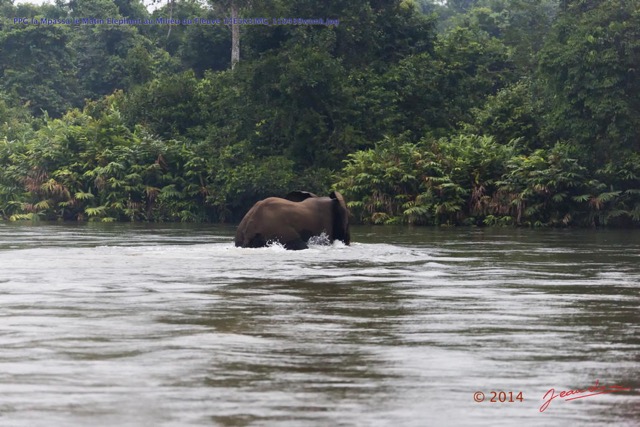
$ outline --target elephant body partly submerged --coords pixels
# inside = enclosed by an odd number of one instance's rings
[[[278,242],[288,249],[296,250],[308,248],[308,239],[314,236],[319,236],[324,233],[330,241],[341,240],[346,244],[350,245],[349,213],[344,200],[340,193],[332,192],[329,197],[319,197],[311,193],[297,191],[291,193],[284,198],[271,197],[258,202],[251,208],[242,220],[237,229],[234,246],[255,248],[265,246],[271,242]]]

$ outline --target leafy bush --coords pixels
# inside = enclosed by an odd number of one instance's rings
[[[456,224],[472,222],[487,215],[491,210],[491,195],[495,187],[495,180],[502,174],[504,162],[511,153],[510,147],[497,145],[491,137],[472,135],[460,135],[450,138],[424,139],[418,143],[411,143],[398,138],[387,138],[376,145],[373,149],[357,152],[349,156],[337,186],[345,195],[357,218],[369,223]]]
[[[198,179],[206,171],[184,170],[185,165],[198,166],[196,154],[188,144],[172,140],[164,141],[151,135],[141,126],[132,131],[127,128],[119,111],[112,106],[95,116],[88,114],[89,107],[84,112],[73,110],[60,119],[49,120],[44,127],[38,130],[30,141],[9,141],[5,138],[0,144],[0,163],[6,166],[0,171],[0,210],[4,216],[14,219],[60,219],[113,221],[118,220],[203,220],[202,207],[196,204],[203,185]]]

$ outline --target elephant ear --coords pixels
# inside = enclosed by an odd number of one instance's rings
[[[318,196],[312,193],[304,191],[299,190],[295,190],[287,194],[284,198],[285,199],[295,202],[300,202],[305,200],[309,198],[317,198]]]
[[[329,197],[335,200],[333,212],[333,239],[343,241],[346,245],[350,244],[349,213],[345,200],[342,195],[336,191],[331,192]]]

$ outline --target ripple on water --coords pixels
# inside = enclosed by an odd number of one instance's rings
[[[637,309],[640,298],[639,240],[627,234],[603,234],[583,233],[530,233],[519,230],[468,230],[398,229],[396,235],[380,228],[353,229],[354,244],[317,242],[305,251],[287,251],[279,245],[256,249],[235,248],[232,228],[187,226],[19,226],[0,223],[0,416],[0,424],[16,426],[131,425],[391,425],[539,425],[542,414],[546,425],[561,425],[576,422],[630,426],[640,416],[637,373],[640,345]],[[598,396],[577,402],[555,401],[544,415],[538,410],[543,394],[552,386],[558,390],[590,386],[597,378],[601,384],[631,385],[633,393]],[[491,390],[524,391],[525,401],[517,404],[474,403],[473,392],[482,391],[489,397]]]

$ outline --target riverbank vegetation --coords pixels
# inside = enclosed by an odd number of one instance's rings
[[[39,6],[0,2],[0,217],[13,220],[136,221],[238,221],[256,200],[299,188],[324,194],[332,187],[344,193],[356,221],[375,224],[573,226],[638,226],[640,218],[640,6],[627,0],[503,0],[310,2],[306,0],[253,2],[174,0],[150,12],[138,0],[90,0]],[[240,61],[231,68],[232,29],[214,20],[231,16],[232,4],[241,17],[338,19],[339,25],[247,25],[239,25]],[[150,21],[149,25],[81,23],[86,18]],[[35,24],[43,19],[80,20],[80,24]],[[158,23],[170,19],[187,23],[176,25]]]

